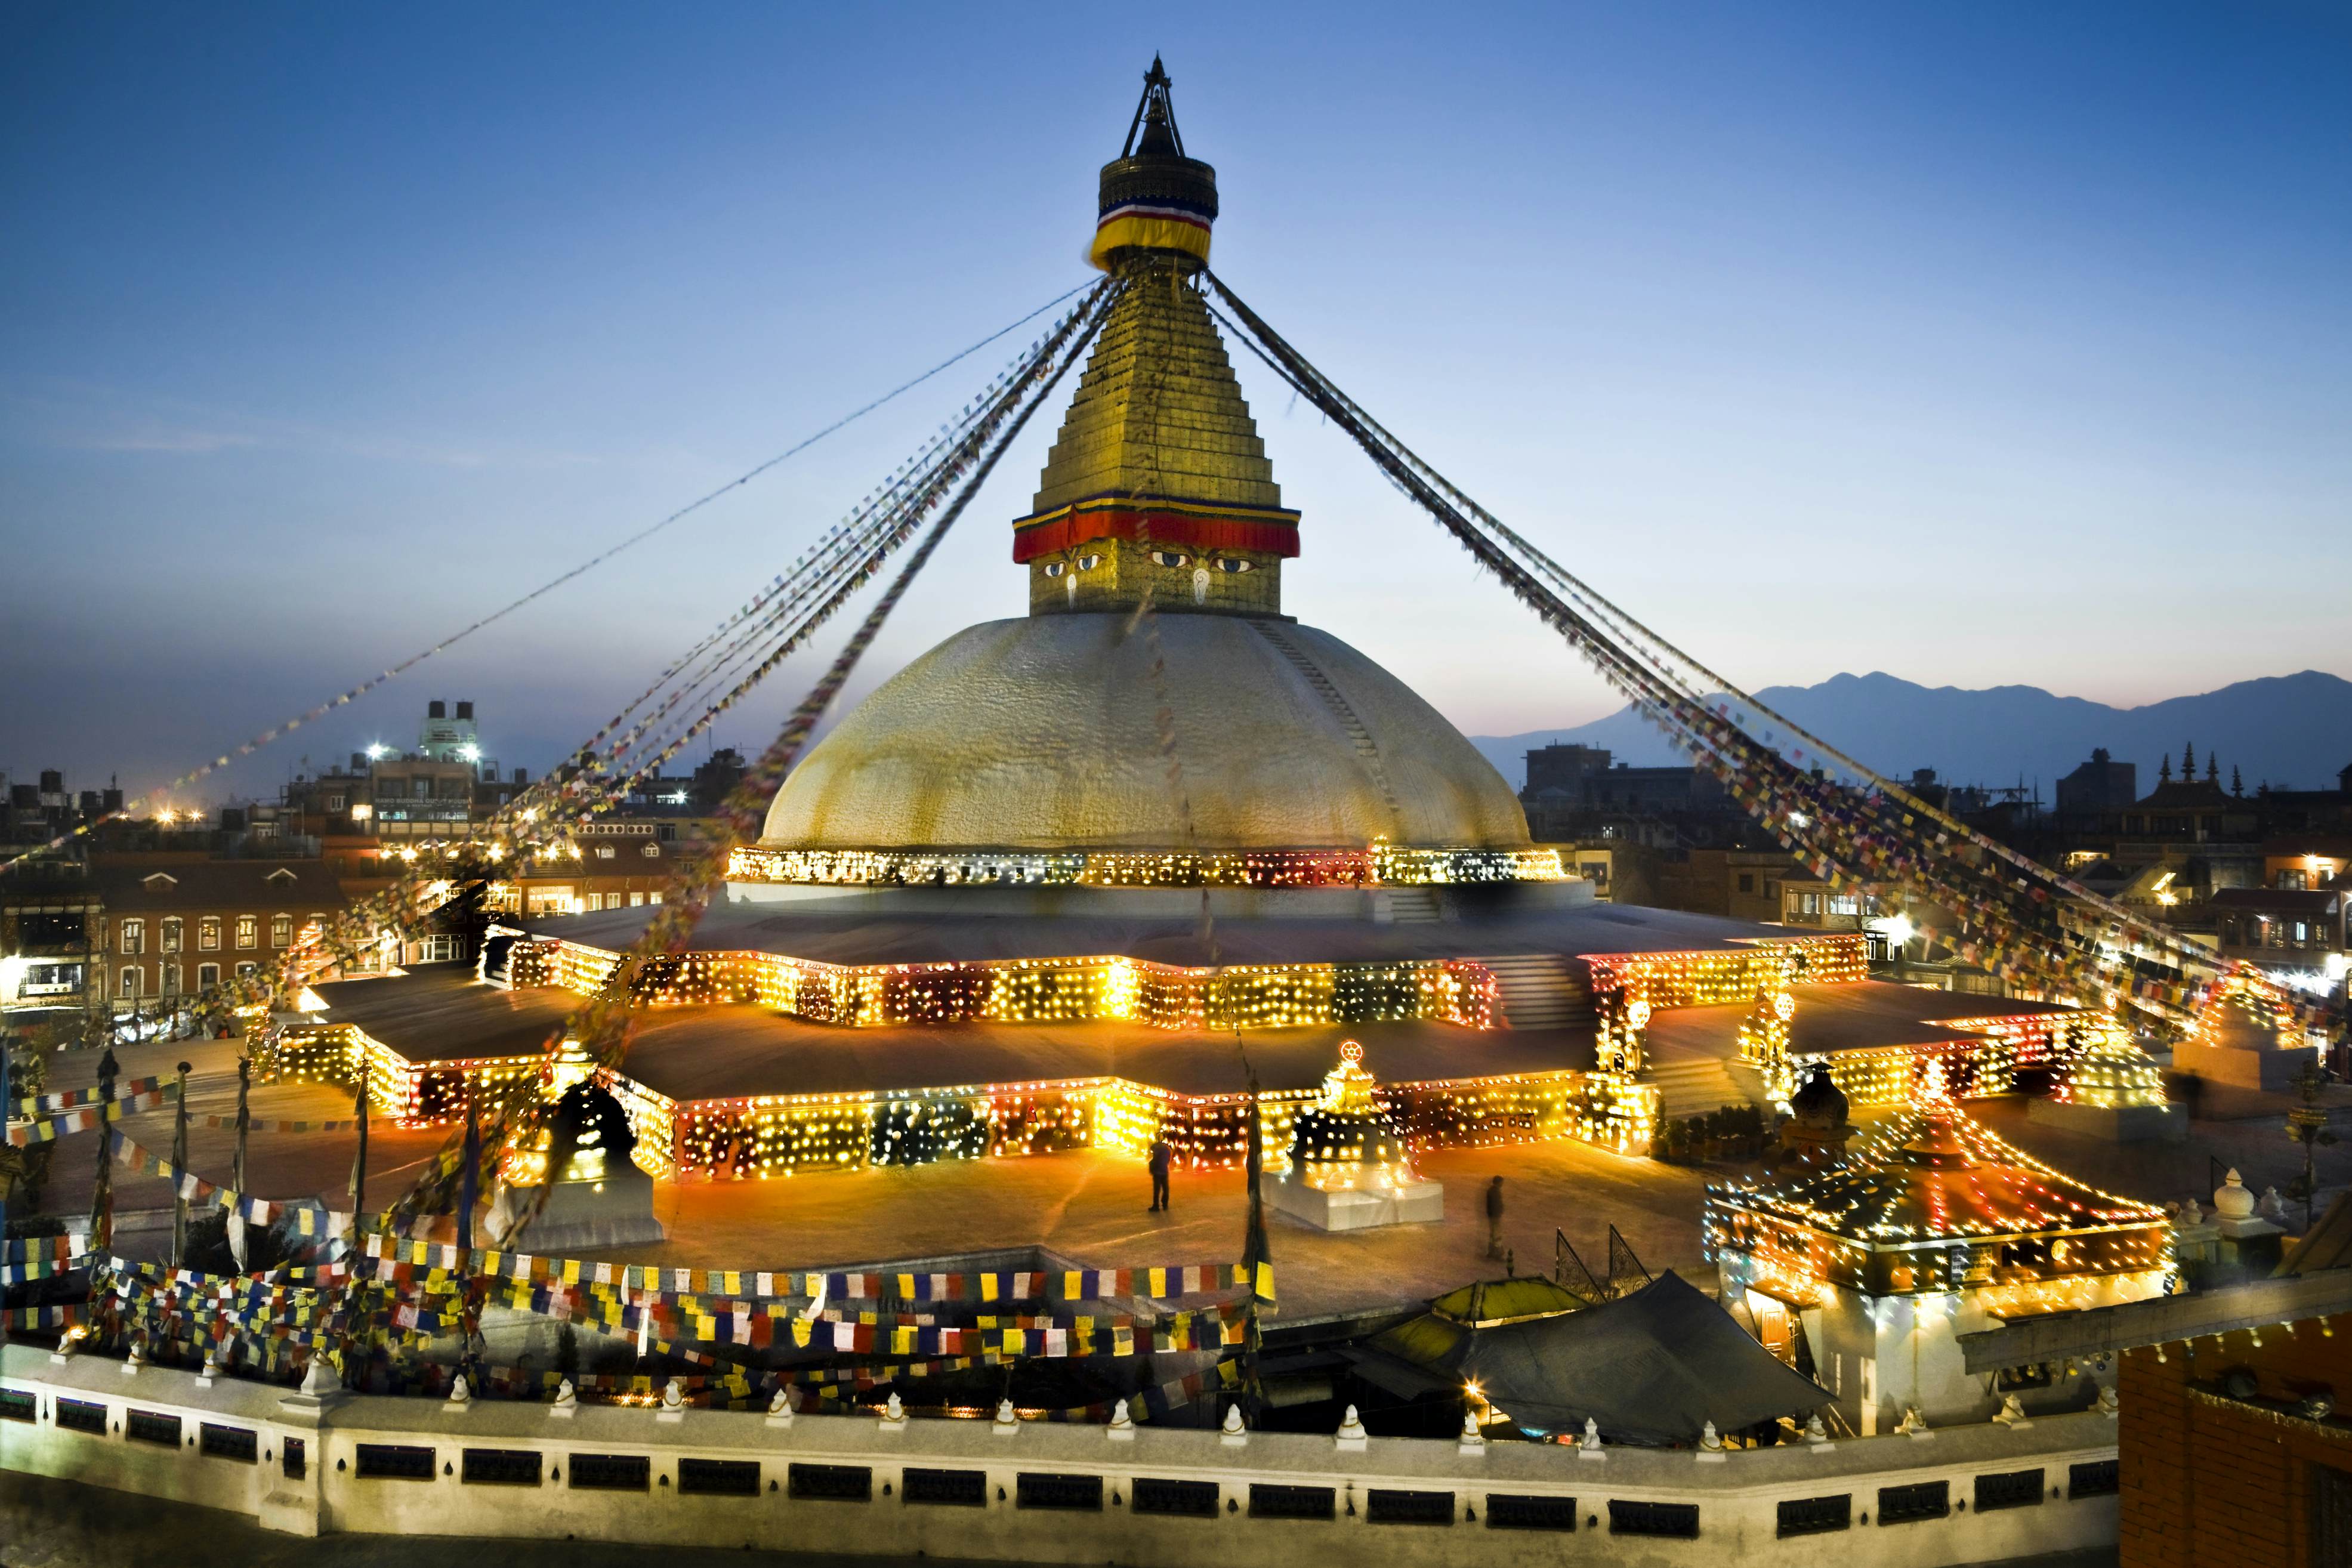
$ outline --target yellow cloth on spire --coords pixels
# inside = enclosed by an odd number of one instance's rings
[[[1205,262],[1210,255],[1210,232],[1199,224],[1169,217],[1128,214],[1114,216],[1098,226],[1088,258],[1095,267],[1108,270],[1108,258],[1113,249],[1130,247],[1183,251]]]

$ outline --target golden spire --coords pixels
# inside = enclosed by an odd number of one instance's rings
[[[1183,155],[1164,71],[1156,57],[1121,157],[1104,166],[1095,258],[1128,280],[1099,337],[1043,473],[1031,514],[1015,521],[1014,560],[1031,566],[1032,614],[1126,610],[1149,593],[1160,610],[1278,615],[1280,562],[1297,553],[1297,512],[1286,510],[1226,353],[1192,278],[1207,258],[1209,221],[1216,213],[1213,169]]]

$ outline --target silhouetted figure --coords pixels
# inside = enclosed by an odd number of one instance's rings
[[[1149,1165],[1152,1186],[1152,1201],[1150,1212],[1166,1212],[1170,1205],[1170,1191],[1169,1177],[1173,1151],[1163,1137],[1156,1137],[1149,1151]]]
[[[1485,1203],[1488,1237],[1487,1258],[1499,1259],[1503,1257],[1502,1223],[1504,1209],[1503,1189],[1504,1178],[1496,1174],[1492,1179],[1485,1195]]]

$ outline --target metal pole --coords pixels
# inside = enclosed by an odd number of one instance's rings
[[[120,1068],[110,1045],[104,1049],[99,1068],[98,1131],[95,1180],[89,1226],[91,1250],[94,1254],[110,1247],[112,1206],[111,1178],[115,1079]]]
[[[354,1112],[357,1124],[357,1145],[350,1184],[350,1192],[352,1206],[355,1246],[362,1215],[364,1211],[363,1196],[368,1149],[369,1115],[368,1092],[369,1063],[363,1058],[360,1067],[355,1091]]]
[[[247,1158],[249,1126],[249,1093],[252,1064],[249,1056],[241,1056],[238,1061],[238,1093],[236,1118],[236,1143],[232,1167],[232,1183],[234,1190],[241,1196],[247,1191]]]
[[[230,1210],[225,1226],[236,1267],[241,1271],[247,1267],[247,1247],[246,1234],[246,1218],[242,1209],[247,1195],[247,1162],[249,1119],[250,1057],[241,1055],[238,1060],[238,1089],[236,1122],[236,1142],[232,1166],[232,1185],[238,1206]]]
[[[7,1032],[0,1032],[0,1128],[4,1128],[14,1113],[12,1096],[11,1063]],[[8,1184],[0,1181],[0,1257],[5,1257],[7,1230],[7,1207]],[[5,1342],[6,1332],[5,1313],[0,1313],[0,1342]]]
[[[457,1217],[457,1245],[460,1249],[470,1249],[473,1246],[474,1212],[477,1200],[478,1173],[481,1152],[478,1107],[473,1085],[467,1086],[466,1127]]]
[[[187,1087],[191,1063],[183,1061],[177,1064],[177,1089],[172,1161],[173,1167],[173,1226],[172,1258],[174,1269],[185,1268],[188,1218],[188,1203],[185,1194],[188,1117],[187,1107]]]

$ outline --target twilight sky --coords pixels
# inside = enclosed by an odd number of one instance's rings
[[[25,0],[0,11],[1,770],[146,787],[407,655],[1083,280],[1097,165],[1116,153],[1152,49],[1165,50],[1188,148],[1220,170],[1219,272],[1393,431],[1667,636],[1751,688],[1880,668],[1928,684],[2022,684],[2131,704],[2313,667],[2352,677],[2352,15],[2337,5],[1193,6],[1132,18],[1121,7],[94,6]],[[537,770],[801,550],[1004,361],[994,349],[198,794],[253,793],[378,737],[408,742],[427,697],[475,698],[491,752]],[[1239,368],[1305,541],[1285,607],[1372,652],[1474,733],[1579,722],[1614,707],[1603,689],[1317,418],[1245,360]],[[1035,422],[870,658],[853,697],[960,625],[1023,611],[1006,521],[1025,510],[1055,411]],[[819,668],[801,659],[719,738],[756,746]]]

